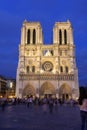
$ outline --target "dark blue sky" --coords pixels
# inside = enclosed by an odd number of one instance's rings
[[[66,21],[69,19],[71,22],[73,27],[74,35],[74,42],[76,46],[76,56],[77,64],[79,75],[79,79],[80,85],[87,85],[87,38],[87,0],[0,0],[0,74],[7,77],[11,77],[15,78],[16,74],[17,65],[18,61],[18,46],[20,42],[20,40],[21,32],[20,32],[23,21],[26,19],[29,21],[39,21],[41,24],[43,29],[44,37],[44,42],[47,43],[51,43],[52,41],[52,31],[54,23],[58,21]]]

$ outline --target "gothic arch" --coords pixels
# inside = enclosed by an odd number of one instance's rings
[[[68,66],[65,66],[65,72],[68,73],[69,71]]]
[[[64,33],[64,44],[67,44],[67,32],[65,28]]]
[[[61,46],[62,42],[62,32],[60,28],[59,33],[59,43]]]
[[[64,85],[63,83],[59,89],[59,97],[65,99],[63,100],[70,99],[72,96],[72,90],[70,86],[66,83],[64,83]]]
[[[30,44],[30,36],[31,34],[30,29],[28,29],[27,34],[27,44]]]
[[[33,44],[37,43],[36,42],[36,30],[34,28],[33,33]]]
[[[22,96],[24,97],[28,96],[32,96],[30,95],[34,96],[36,93],[35,89],[32,85],[28,84],[28,86],[27,84],[23,90]]]
[[[42,95],[49,94],[47,95],[52,94],[52,95],[56,94],[55,88],[50,82],[46,81],[46,82],[42,84],[40,91],[40,95]]]

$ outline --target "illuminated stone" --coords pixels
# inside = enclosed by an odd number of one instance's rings
[[[76,65],[75,52],[75,46],[73,40],[73,36],[72,27],[70,21],[64,22],[56,22],[53,28],[53,44],[49,45],[44,45],[43,40],[42,28],[39,22],[30,22],[24,21],[21,31],[21,42],[19,46],[19,58],[17,71],[16,82],[16,96],[21,98],[24,97],[31,95],[36,96],[42,96],[46,94],[47,93],[48,95],[51,94],[60,98],[66,99],[70,99],[71,98],[76,99],[79,97],[78,72]]]

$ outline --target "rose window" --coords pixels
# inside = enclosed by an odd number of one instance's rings
[[[43,70],[48,71],[52,71],[53,69],[53,64],[51,62],[47,61],[45,62],[44,62],[42,66]]]

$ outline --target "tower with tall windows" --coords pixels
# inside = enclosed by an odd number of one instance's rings
[[[72,26],[70,22],[71,21],[63,22],[57,22],[54,24],[53,31],[53,41],[54,42],[49,45],[44,45],[43,38],[42,28],[40,23],[38,22],[30,22],[24,21],[22,26],[21,33],[21,42],[19,46],[19,58],[17,71],[16,82],[16,96],[21,98],[24,97],[31,96],[29,95],[36,96],[40,97],[39,96],[43,97],[45,95],[49,96],[50,95],[55,96],[58,98],[62,98],[63,100],[67,100],[72,98],[74,99],[78,99],[79,95],[78,75],[78,71],[76,66],[75,47],[73,39],[73,33]]]

